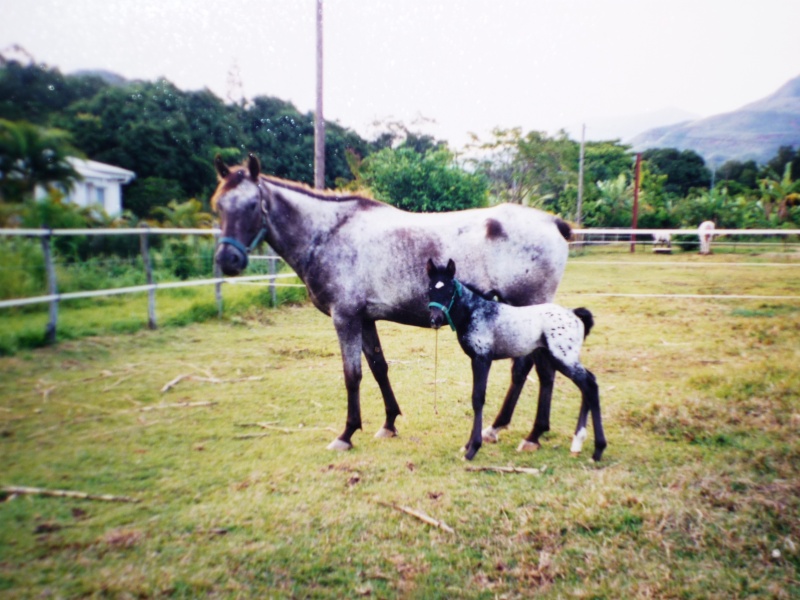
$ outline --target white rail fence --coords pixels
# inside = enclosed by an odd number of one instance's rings
[[[4,300],[0,301],[0,309],[44,303],[49,303],[49,317],[45,332],[45,338],[48,343],[55,342],[58,316],[59,301],[148,292],[148,327],[153,330],[157,328],[155,291],[160,290],[214,285],[218,311],[221,317],[223,308],[222,284],[243,284],[259,282],[268,282],[273,305],[277,304],[277,287],[306,287],[302,284],[278,283],[278,279],[297,278],[294,273],[277,274],[277,262],[281,258],[273,255],[249,257],[252,259],[268,261],[269,274],[231,278],[223,277],[214,263],[214,278],[159,283],[154,281],[150,252],[149,235],[186,235],[213,236],[215,245],[221,233],[219,229],[162,228],[141,227],[137,228],[97,229],[0,229],[0,236],[13,237],[40,238],[47,277],[47,294],[39,296]],[[140,237],[140,249],[147,283],[143,285],[76,292],[59,293],[51,242],[52,238],[62,236],[116,236],[135,235]]]
[[[140,228],[100,229],[0,229],[0,236],[15,237],[40,238],[47,276],[47,294],[39,296],[5,300],[0,301],[0,309],[49,302],[49,318],[44,338],[49,342],[55,342],[59,301],[66,300],[148,292],[148,327],[156,329],[156,315],[155,290],[214,285],[218,312],[222,315],[222,285],[267,282],[270,288],[273,305],[277,305],[276,286],[305,287],[301,284],[277,283],[278,279],[297,277],[294,273],[277,274],[277,262],[281,258],[273,255],[249,257],[253,259],[268,260],[270,274],[231,278],[222,277],[215,263],[214,268],[214,278],[158,283],[154,281],[149,249],[149,235],[189,235],[212,236],[217,243],[221,233],[220,229]],[[140,247],[147,283],[144,285],[65,293],[59,293],[51,244],[52,238],[62,236],[114,236],[135,235],[140,237]],[[613,243],[630,243],[632,252],[637,244],[647,243],[640,236],[668,233],[672,236],[699,236],[698,229],[594,229],[573,229],[576,239],[572,245],[608,244]],[[762,229],[739,230],[733,229],[719,229],[713,231],[713,237],[728,236],[742,237],[771,236],[786,238],[790,236],[800,236],[800,230]]]

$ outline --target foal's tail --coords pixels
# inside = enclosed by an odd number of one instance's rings
[[[580,318],[584,325],[584,339],[588,336],[594,324],[594,319],[592,314],[587,308],[581,307],[573,310],[575,315]]]

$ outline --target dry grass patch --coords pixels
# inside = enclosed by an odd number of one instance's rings
[[[345,403],[338,344],[329,320],[309,306],[246,312],[235,319],[182,328],[74,341],[0,360],[0,482],[136,497],[140,504],[115,504],[69,498],[5,497],[0,506],[0,593],[9,599],[35,596],[80,597],[527,598],[667,598],[796,597],[800,592],[800,441],[799,311],[793,303],[581,297],[583,290],[705,290],[704,278],[716,289],[787,291],[786,271],[740,268],[734,272],[660,266],[601,266],[585,255],[570,262],[559,299],[568,306],[587,305],[598,322],[586,345],[585,363],[598,377],[609,445],[601,464],[571,457],[568,449],[580,402],[577,390],[561,377],[557,383],[550,431],[539,453],[517,454],[515,445],[531,428],[535,412],[535,382],[524,392],[510,430],[478,453],[473,465],[534,467],[543,474],[468,472],[459,452],[471,425],[469,364],[453,336],[438,332],[438,380],[434,386],[434,331],[379,324],[401,410],[399,439],[373,439],[384,418],[378,387],[366,373],[362,387],[363,429],[349,454],[330,454],[324,447],[344,425]],[[509,380],[509,365],[496,363],[489,381],[487,420],[498,410]],[[404,505],[453,527],[454,535],[385,505]],[[181,375],[191,375],[164,392],[164,385]],[[263,436],[237,440],[244,433]]]

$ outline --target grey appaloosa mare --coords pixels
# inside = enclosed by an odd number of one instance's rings
[[[464,282],[511,305],[528,305],[552,301],[561,279],[568,255],[569,225],[558,218],[535,209],[514,205],[436,214],[407,213],[384,203],[355,195],[334,195],[261,174],[258,159],[251,154],[244,165],[227,166],[218,155],[214,162],[220,182],[211,202],[221,221],[222,236],[215,257],[225,275],[239,275],[247,265],[247,254],[264,239],[294,270],[307,287],[310,299],[319,310],[332,317],[342,354],[348,408],[345,429],[328,447],[343,450],[352,448],[351,436],[362,426],[360,405],[361,355],[362,351],[381,391],[387,417],[376,437],[396,436],[395,420],[401,413],[388,377],[388,371],[375,324],[382,320],[429,328],[428,279],[421,267],[429,257],[439,260],[453,256],[468,275]],[[502,408],[493,426],[493,434],[508,425],[528,374],[535,364],[541,382],[535,439],[549,428],[550,401],[555,373],[551,362],[535,355],[513,360],[511,384]]]

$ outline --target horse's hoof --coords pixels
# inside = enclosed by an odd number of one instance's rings
[[[337,438],[327,446],[327,450],[342,451],[347,451],[353,448],[352,444]]]
[[[496,443],[499,441],[498,434],[499,430],[491,426],[487,426],[482,432],[482,441],[489,443]]]
[[[582,427],[574,436],[572,441],[571,448],[571,452],[574,454],[578,454],[582,450],[583,442],[587,439],[588,433],[586,428]]]
[[[530,451],[538,451],[541,447],[539,443],[533,442],[523,439],[520,443],[517,448],[517,452]]]
[[[392,438],[398,435],[396,431],[393,431],[384,427],[383,427],[373,436],[378,439],[387,438]]]

